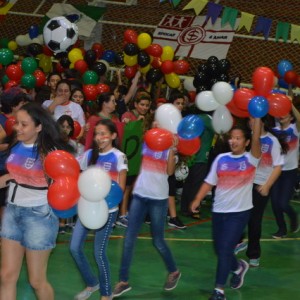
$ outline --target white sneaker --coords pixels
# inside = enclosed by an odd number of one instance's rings
[[[93,287],[89,287],[85,289],[76,295],[75,294],[74,300],[85,300],[89,298],[92,294],[93,293],[98,290],[99,290],[99,284]]]
[[[252,267],[258,267],[260,264],[260,258],[256,258],[258,259],[250,259],[249,262],[249,266]]]

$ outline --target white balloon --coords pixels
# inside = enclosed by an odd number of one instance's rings
[[[104,226],[106,223],[108,219],[109,211],[108,206],[105,200],[103,199],[97,202],[94,202],[88,201],[82,197],[81,197],[78,202],[78,216],[82,224],[86,227],[90,229],[98,229]]]
[[[234,92],[231,85],[230,84],[226,82],[220,81],[221,82],[216,82],[212,87],[212,92],[214,96],[214,97],[219,104],[225,105],[230,102],[233,97]]]
[[[188,91],[196,91],[196,89],[193,84],[193,79],[192,77],[189,77],[185,78],[183,82],[184,88]]]
[[[158,122],[160,127],[168,130],[173,133],[177,133],[177,128],[182,118],[181,112],[172,104],[168,103],[167,103],[158,107],[155,113],[155,120]]]
[[[202,91],[196,95],[196,100],[195,98],[196,105],[200,110],[205,111],[212,111],[216,109],[219,105],[219,104],[215,99],[213,95],[212,91]]]
[[[18,35],[15,40],[18,45],[21,46],[26,46],[30,44],[31,42],[31,38],[30,40],[29,34],[24,34],[26,35]]]
[[[214,129],[215,132],[221,134],[228,132],[232,127],[233,123],[233,119],[231,114],[229,110],[224,105],[220,105],[214,112],[212,118],[212,125]]]
[[[78,184],[79,191],[82,196],[88,201],[97,202],[106,197],[110,190],[111,186],[111,179],[108,173],[103,169],[97,166],[93,166],[82,172],[79,177]]]

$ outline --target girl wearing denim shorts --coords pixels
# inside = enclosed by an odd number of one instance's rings
[[[35,103],[29,103],[22,106],[16,115],[16,122],[15,126],[16,140],[10,148],[10,152],[6,164],[8,173],[0,178],[0,188],[8,187],[7,204],[5,208],[2,221],[1,244],[1,274],[0,299],[17,299],[17,284],[24,256],[25,256],[28,270],[29,281],[36,294],[37,299],[54,299],[54,291],[47,279],[47,266],[50,253],[55,246],[58,229],[58,219],[49,206],[47,198],[48,182],[43,167],[43,158],[54,149],[64,149],[65,144],[61,141],[58,129],[51,115]]]

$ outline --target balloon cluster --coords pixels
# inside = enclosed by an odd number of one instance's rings
[[[210,56],[205,63],[200,64],[197,69],[197,73],[194,75],[193,84],[197,91],[198,92],[210,90],[215,83],[219,81],[223,81],[228,82],[229,80],[229,75],[230,63],[228,59],[223,59],[219,60],[216,56]]]
[[[66,216],[70,217],[76,214],[76,208],[78,200],[80,195],[77,183],[80,171],[79,163],[77,161],[74,156],[67,152],[62,150],[56,150],[49,153],[46,157],[44,162],[44,166],[47,176],[53,179],[53,183],[49,186],[48,193],[48,199],[49,205],[53,208],[55,212],[59,217]]]
[[[158,81],[164,76],[165,80],[169,87],[174,88],[178,88],[180,85],[180,79],[178,75],[182,75],[187,73],[190,67],[188,62],[184,60],[174,60],[174,49],[170,46],[165,46],[163,47],[158,44],[152,44],[152,37],[147,33],[142,33],[138,34],[135,30],[127,29],[124,33],[124,43],[123,52],[118,54],[118,60],[125,65],[125,76],[128,78],[133,78],[138,69],[143,74],[145,74],[148,81],[155,84]]]
[[[300,87],[300,76],[293,70],[293,66],[291,62],[287,60],[282,60],[278,63],[277,67],[277,71],[276,74],[278,78],[278,83],[279,87],[285,88],[288,89],[290,85],[291,86],[295,86]]]
[[[190,156],[194,154],[199,150],[201,142],[200,141],[200,137],[204,129],[204,125],[202,119],[196,115],[189,115],[183,118],[182,117],[178,109],[172,104],[164,104],[159,106],[155,113],[155,120],[159,123],[159,128],[154,128],[147,131],[144,137],[145,141],[149,148],[156,151],[162,151],[171,147],[173,143],[173,136],[174,134],[178,135],[178,142],[177,149],[179,153],[186,156]]]
[[[259,67],[253,72],[252,79],[253,89],[245,88],[239,88],[234,93],[233,99],[227,104],[227,108],[231,111],[232,114],[238,117],[248,117],[250,115],[254,117],[264,117],[268,112],[271,116],[278,117],[287,115],[290,111],[292,107],[290,99],[279,91],[273,89],[274,85],[276,81],[274,72],[269,67]]]
[[[78,186],[81,196],[78,203],[78,215],[83,225],[90,229],[99,229],[106,224],[108,217],[109,209],[118,205],[121,201],[123,197],[123,192],[119,185],[114,181],[112,181],[108,173],[98,166],[92,166],[80,174],[78,182]]]

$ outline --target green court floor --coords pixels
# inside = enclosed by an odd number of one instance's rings
[[[216,258],[213,250],[211,236],[210,206],[208,202],[203,209],[200,220],[181,217],[188,226],[186,230],[179,230],[166,227],[165,235],[182,273],[181,279],[176,289],[170,292],[163,291],[163,286],[167,273],[163,264],[158,254],[152,246],[148,225],[144,224],[140,233],[131,270],[130,283],[133,289],[117,299],[134,299],[138,300],[142,299],[157,300],[168,299],[177,300],[195,300],[208,299],[214,285]],[[257,268],[250,268],[245,278],[244,286],[239,290],[231,290],[229,286],[226,290],[227,299],[238,300],[244,300],[261,299],[265,300],[284,299],[300,299],[300,283],[299,279],[300,261],[300,232],[293,234],[282,240],[273,240],[270,235],[275,232],[276,228],[270,207],[268,206],[264,219],[263,229],[261,266]],[[85,287],[69,253],[68,244],[71,235],[71,231],[63,235],[59,234],[57,246],[51,256],[49,263],[49,279],[55,290],[57,300],[71,300],[77,292]],[[112,280],[113,286],[117,281],[121,255],[123,238],[125,230],[117,227],[113,232],[109,245],[109,256],[111,264]],[[34,300],[35,297],[27,281],[25,263],[18,284],[18,300]],[[96,265],[93,259],[93,237],[92,232],[86,243],[86,251],[96,271]],[[293,205],[300,214],[300,199],[295,199]],[[94,293],[90,298],[91,300],[100,299],[99,293]],[[238,256],[246,259],[245,253],[241,252]]]

